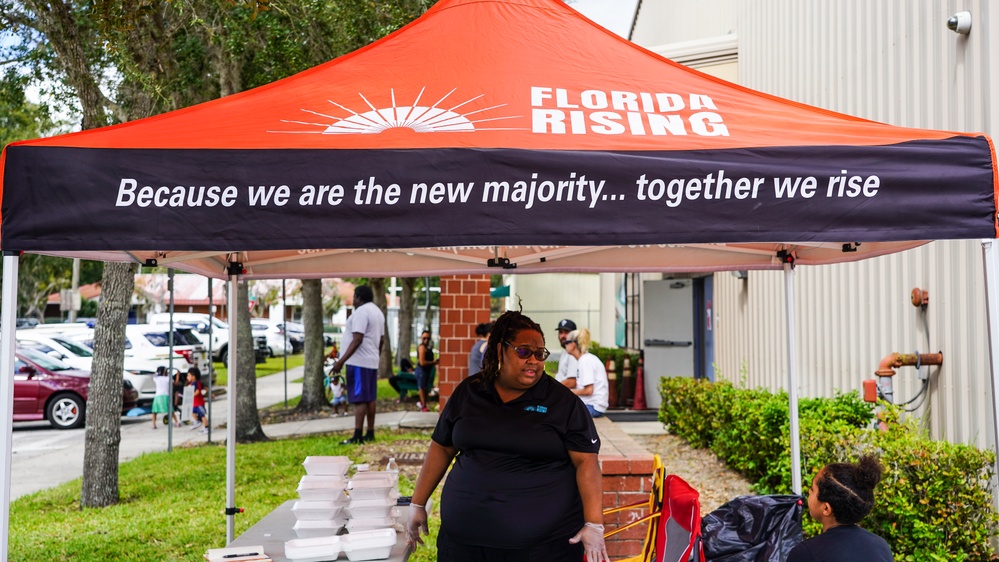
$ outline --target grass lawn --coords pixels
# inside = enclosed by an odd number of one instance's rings
[[[146,455],[120,465],[119,480],[120,504],[106,508],[80,510],[80,479],[18,499],[11,504],[9,527],[9,559],[23,562],[61,560],[100,561],[199,561],[206,550],[225,546],[225,446],[205,445]],[[237,536],[283,502],[297,497],[296,490],[300,477],[306,473],[300,463],[309,455],[347,455],[354,461],[379,466],[389,451],[425,451],[428,433],[381,433],[375,443],[361,447],[339,445],[339,436],[316,436],[237,445],[236,504],[246,510],[235,518],[235,532]],[[419,548],[409,560],[425,562],[436,560],[439,488],[426,546]],[[400,478],[400,494],[410,495],[419,467],[404,466]]]
[[[284,371],[285,365],[285,358],[282,356],[268,358],[264,363],[256,364],[256,377],[260,377],[269,375]],[[223,386],[227,384],[227,368],[220,362],[213,363],[217,376],[215,386]],[[302,366],[304,363],[304,355],[300,353],[287,356],[287,367],[289,370],[293,368]]]

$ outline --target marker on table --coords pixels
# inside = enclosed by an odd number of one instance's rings
[[[255,556],[260,554],[257,552],[249,552],[247,553],[231,554],[223,555],[222,558],[227,559],[231,558],[235,558],[249,556]]]

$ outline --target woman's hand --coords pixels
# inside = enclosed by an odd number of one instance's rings
[[[428,522],[428,515],[425,507],[418,507],[411,505],[409,510],[410,514],[406,527],[406,536],[407,544],[412,545],[418,544],[423,545],[424,543],[420,534],[421,530],[424,535],[429,534]]]
[[[603,525],[591,523],[586,523],[580,531],[568,541],[573,545],[582,541],[584,547],[585,559],[589,562],[610,562],[607,552],[603,532]]]

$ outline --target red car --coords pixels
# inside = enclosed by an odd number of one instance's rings
[[[86,402],[90,375],[89,371],[73,369],[68,365],[50,356],[28,348],[16,348],[14,370],[14,402],[13,421],[47,420],[57,429],[69,429],[81,427],[85,419]],[[123,380],[122,401],[122,414],[136,406],[139,394],[129,381]]]

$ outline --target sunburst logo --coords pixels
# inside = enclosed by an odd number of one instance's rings
[[[476,101],[485,96],[481,94],[453,105],[448,100],[457,89],[453,89],[431,105],[420,105],[426,89],[424,86],[411,105],[397,105],[394,88],[390,90],[391,107],[376,108],[362,93],[358,94],[366,108],[358,111],[330,99],[329,103],[345,113],[341,116],[304,108],[300,111],[331,120],[327,122],[312,122],[293,120],[282,120],[283,123],[305,126],[306,130],[276,130],[271,133],[312,134],[365,134],[380,133],[394,129],[408,129],[420,133],[443,132],[469,132],[489,130],[528,130],[520,127],[501,127],[501,122],[522,117],[507,115],[494,115],[507,104],[476,108]]]

